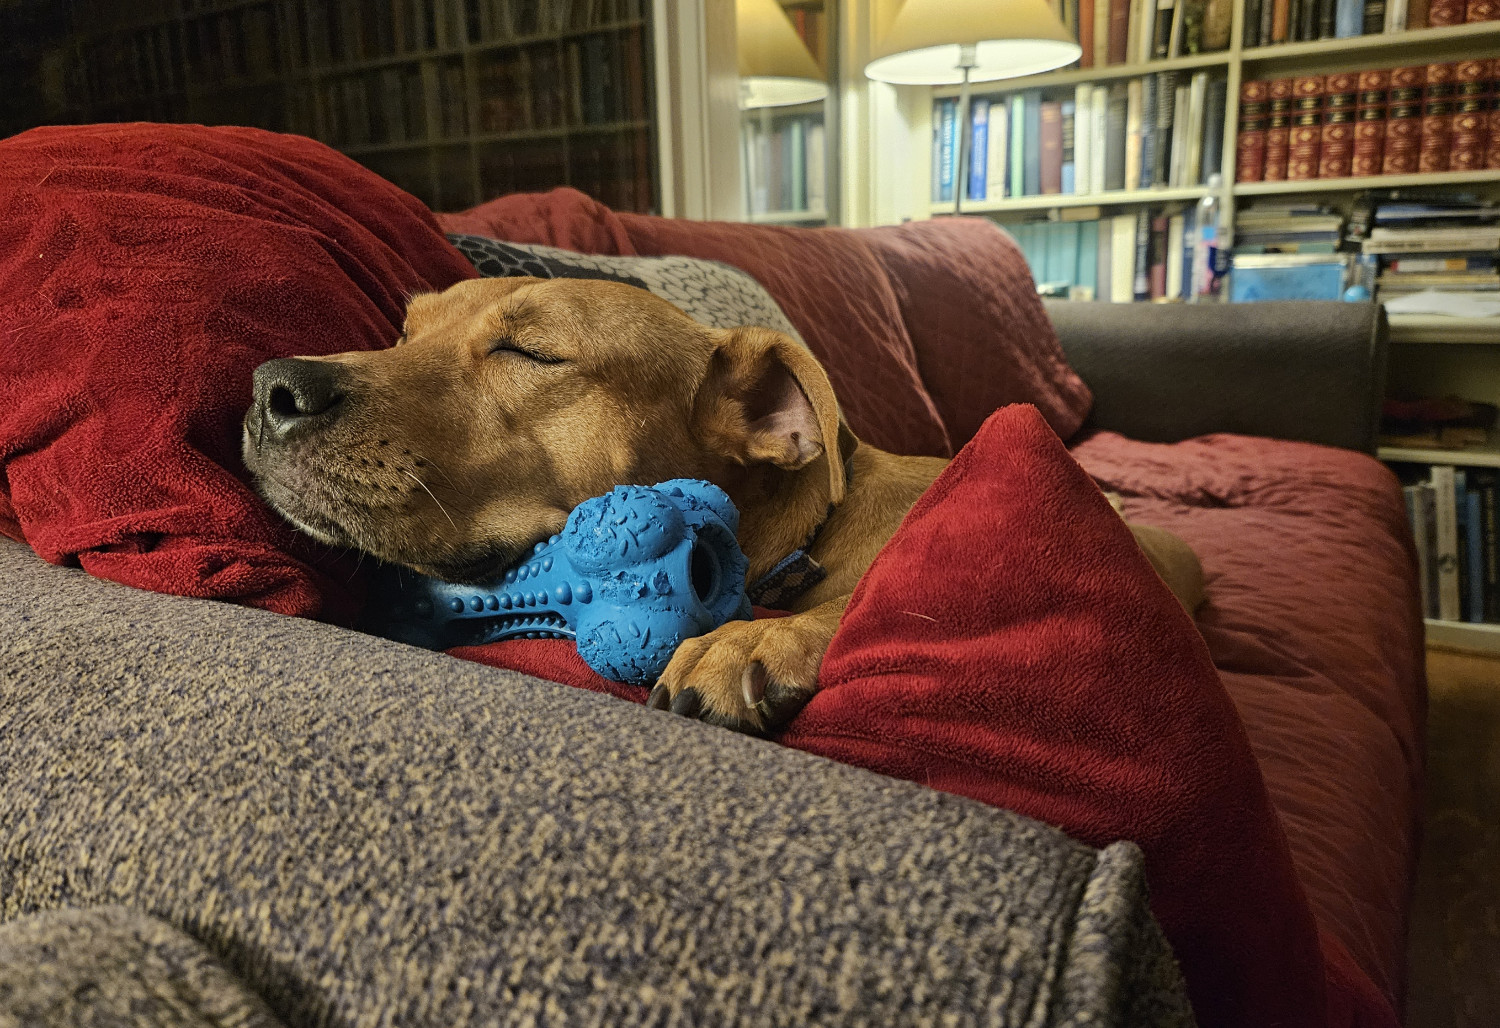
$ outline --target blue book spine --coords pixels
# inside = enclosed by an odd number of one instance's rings
[[[1365,0],[1337,0],[1335,11],[1335,38],[1352,38],[1362,34],[1365,9]]]
[[[1028,91],[1024,96],[1024,158],[1023,185],[1024,195],[1033,196],[1041,194],[1040,177],[1040,118],[1041,96],[1038,91]]]
[[[1072,135],[1075,131],[1076,121],[1076,103],[1072,101],[1064,101],[1061,105],[1061,112],[1063,131],[1063,161],[1061,165],[1061,193],[1069,195],[1076,193],[1076,143]]]
[[[967,197],[971,200],[982,200],[987,199],[988,149],[989,103],[988,99],[979,99],[972,102],[972,115],[971,144]]]
[[[1466,620],[1478,623],[1485,621],[1485,582],[1486,576],[1483,535],[1482,498],[1480,492],[1468,490],[1465,496],[1466,515],[1465,528],[1467,539],[1466,555],[1467,561],[1467,603]]]
[[[954,195],[953,191],[956,155],[955,150],[953,128],[957,121],[955,100],[947,99],[942,100],[940,124],[940,157],[939,202],[951,202]]]

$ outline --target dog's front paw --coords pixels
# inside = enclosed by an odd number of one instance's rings
[[[751,734],[766,734],[786,725],[816,692],[818,671],[837,623],[812,612],[780,618],[728,622],[707,635],[685,641],[678,649],[648,698],[647,705]]]

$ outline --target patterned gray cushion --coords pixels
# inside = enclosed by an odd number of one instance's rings
[[[700,323],[716,328],[756,326],[772,329],[804,342],[776,302],[754,278],[727,264],[687,257],[593,256],[541,245],[508,243],[473,235],[451,234],[447,238],[470,260],[483,277],[592,278],[623,282],[647,290],[671,302]]]

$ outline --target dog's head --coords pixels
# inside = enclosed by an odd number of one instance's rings
[[[711,330],[645,290],[603,280],[478,279],[412,299],[399,344],[388,350],[269,361],[254,372],[254,401],[244,420],[243,456],[265,498],[289,520],[323,542],[360,548],[380,558],[454,581],[483,581],[521,557],[532,544],[560,530],[574,506],[619,484],[650,483],[677,477],[705,478],[726,488],[744,510],[748,493],[819,509],[842,498],[844,482],[838,451],[838,408],[825,373],[807,350],[782,334],[759,328]]]

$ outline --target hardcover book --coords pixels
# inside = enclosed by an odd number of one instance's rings
[[[1093,164],[1092,147],[1094,133],[1092,125],[1092,86],[1086,82],[1077,86],[1075,92],[1073,129],[1074,183],[1074,193],[1085,195],[1095,191],[1092,175]]]
[[[1061,104],[1056,101],[1039,102],[1039,133],[1040,145],[1038,182],[1040,194],[1061,194],[1062,136]]]
[[[1105,190],[1120,190],[1125,188],[1126,176],[1126,126],[1128,99],[1126,86],[1117,82],[1109,87],[1106,114],[1105,183]]]

